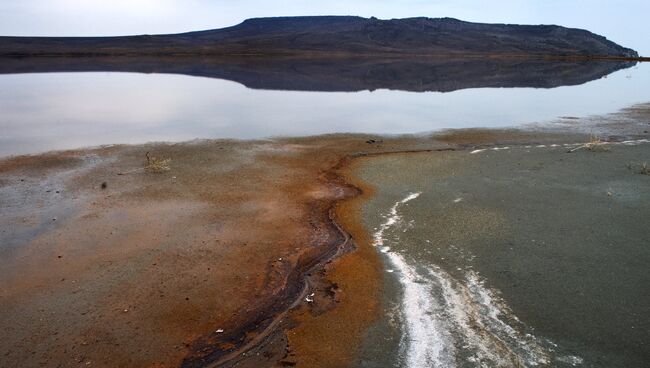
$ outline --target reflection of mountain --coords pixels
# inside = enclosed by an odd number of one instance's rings
[[[143,57],[121,57],[41,58],[0,58],[0,73],[77,72],[102,71],[181,74],[231,80],[251,88],[262,89],[312,91],[354,91],[384,89],[415,91],[435,91],[446,92],[468,88],[497,87],[524,87],[547,88],[569,85],[577,85],[603,77],[615,71],[633,66],[636,62],[616,61],[557,61],[510,58],[506,59],[482,58],[391,58],[387,59],[347,58],[316,59],[310,58],[209,58],[169,57],[165,58]]]

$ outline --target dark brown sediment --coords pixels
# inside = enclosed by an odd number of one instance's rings
[[[319,367],[347,367],[354,359],[365,330],[377,317],[381,275],[379,258],[372,247],[369,233],[360,222],[360,205],[372,195],[372,189],[354,177],[353,168],[355,158],[375,154],[363,151],[355,152],[360,148],[368,148],[368,143],[340,137],[333,140],[334,146],[320,151],[321,156],[332,160],[335,164],[322,170],[317,178],[328,194],[309,203],[309,223],[314,237],[310,248],[300,256],[286,281],[286,288],[265,306],[250,315],[255,318],[228,335],[214,334],[200,338],[191,346],[191,352],[183,361],[182,367],[276,366]],[[275,361],[259,359],[260,354],[279,358]],[[390,153],[403,152],[389,143]],[[416,149],[412,152],[450,149]]]
[[[308,304],[291,312],[292,318],[298,322],[296,327],[287,331],[288,345],[290,354],[284,362],[300,367],[338,367],[349,366],[354,359],[365,329],[377,318],[379,294],[381,286],[381,266],[378,256],[372,247],[369,233],[360,221],[361,204],[372,195],[372,188],[355,179],[351,169],[355,163],[349,156],[342,159],[339,164],[328,175],[333,181],[342,182],[357,188],[357,195],[335,203],[332,220],[350,234],[355,246],[354,250],[326,265],[323,269],[326,288],[330,290],[329,294],[334,297],[334,304],[325,311]]]
[[[354,249],[351,236],[334,221],[334,202],[359,195],[357,188],[346,184],[325,172],[323,185],[335,195],[313,200],[308,205],[309,209],[308,220],[313,236],[311,244],[300,254],[288,273],[284,287],[276,294],[255,310],[250,311],[250,320],[239,326],[232,332],[227,334],[213,333],[196,341],[191,347],[191,353],[183,360],[182,367],[217,367],[230,366],[236,363],[243,365],[249,364],[246,355],[270,344],[269,340],[283,338],[278,333],[287,328],[291,329],[291,321],[296,319],[296,311],[305,301],[317,287],[333,287],[327,281],[322,279],[325,266],[343,254]],[[327,303],[327,299],[333,299],[334,295],[319,295],[317,304]],[[220,348],[228,345],[228,349]],[[322,304],[318,308],[325,308]],[[256,360],[253,364],[258,365]]]

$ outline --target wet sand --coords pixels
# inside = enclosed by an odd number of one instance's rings
[[[201,141],[179,144],[155,144],[140,146],[118,146],[11,158],[0,161],[1,244],[0,251],[0,366],[68,366],[131,367],[275,366],[338,367],[353,364],[366,331],[381,315],[382,266],[361,217],[362,203],[372,196],[372,188],[355,178],[354,159],[410,152],[484,149],[499,143],[542,144],[562,140],[587,141],[585,133],[472,130],[451,132],[433,137],[374,137],[358,135],[337,135],[312,138],[257,141]],[[157,157],[171,159],[170,170],[159,173],[143,171],[146,151]]]

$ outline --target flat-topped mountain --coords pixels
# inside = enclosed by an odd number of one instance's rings
[[[552,25],[521,25],[470,23],[450,18],[414,18],[385,20],[347,16],[315,16],[311,17],[285,17],[249,19],[236,26],[214,30],[167,35],[150,35],[115,37],[0,37],[0,55],[229,55],[455,55],[559,56],[564,57],[639,57],[635,51],[621,46],[589,31]]]

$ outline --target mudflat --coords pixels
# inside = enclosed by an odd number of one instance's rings
[[[357,160],[429,154],[444,160],[454,151],[474,157],[507,144],[521,146],[590,141],[586,133],[563,131],[452,131],[432,136],[387,137],[346,135],[252,141],[198,141],[185,143],[106,147],[5,158],[0,163],[1,241],[0,254],[0,366],[141,366],[148,367],[268,366],[339,367],[355,363],[370,326],[382,319],[383,265],[373,246],[367,223],[363,221],[364,202],[373,196],[374,189],[357,175]],[[617,143],[629,138],[643,141],[647,109],[640,107],[627,115],[636,114],[632,128],[604,138]],[[395,176],[406,181],[417,173],[411,171]]]
[[[362,209],[365,227],[375,230],[385,265],[382,317],[370,330],[358,363],[363,367],[406,366],[538,366],[641,367],[650,357],[647,345],[650,330],[647,265],[650,260],[650,234],[646,219],[650,218],[650,142],[646,140],[586,147],[566,143],[533,145],[502,145],[483,150],[390,155],[357,161],[355,171],[359,179],[374,187],[375,196]]]
[[[322,310],[330,301],[372,297],[378,285],[373,276],[374,258],[362,259],[371,275],[362,278],[369,293],[354,294],[337,288],[314,273],[312,281],[307,275],[339,253],[353,248],[348,236],[329,217],[334,201],[354,195],[355,189],[325,175],[340,159],[341,144],[354,147],[360,139],[323,140],[308,142],[197,142],[186,144],[104,148],[5,159],[1,164],[2,248],[0,322],[2,329],[2,366],[48,366],[86,364],[96,366],[200,366],[237,358],[229,355],[233,350],[241,354],[263,337],[269,350],[260,359],[277,361],[294,351],[268,345],[268,333],[282,330],[274,327],[290,319],[283,317],[294,304],[309,297]],[[168,171],[154,172],[145,169],[147,155],[170,160]],[[353,318],[361,326],[372,318],[372,302],[368,300],[367,317]],[[318,346],[310,348],[310,355],[317,354]]]
[[[336,135],[313,138],[252,141],[199,141],[186,143],[104,147],[6,158],[0,162],[1,181],[2,225],[0,312],[2,365],[172,366],[264,366],[268,365],[341,366],[352,359],[365,328],[377,317],[380,266],[374,250],[370,249],[365,230],[355,223],[359,202],[351,201],[336,207],[338,201],[357,196],[362,190],[340,179],[351,156],[380,150],[448,148],[450,144],[427,139],[397,138],[385,143],[378,137]]]

